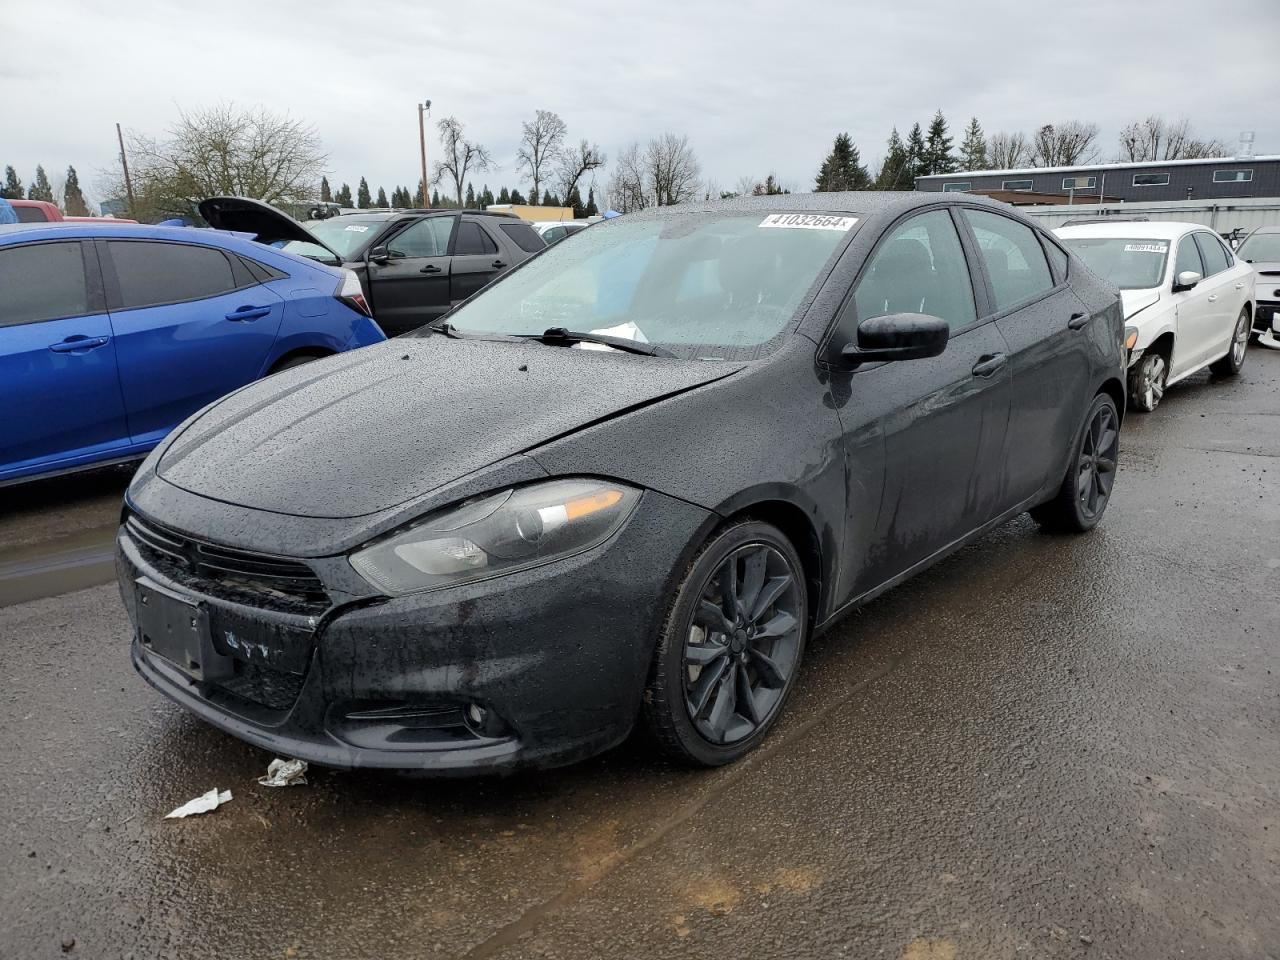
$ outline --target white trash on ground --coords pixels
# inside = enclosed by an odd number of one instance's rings
[[[184,818],[196,814],[201,814],[209,812],[232,799],[232,795],[230,790],[219,791],[216,787],[206,793],[191,800],[165,815],[165,819]]]
[[[305,785],[307,781],[305,775],[308,765],[306,761],[295,759],[285,760],[277,758],[270,762],[266,776],[259,778],[257,782],[261,785],[269,787],[281,787],[297,785]]]

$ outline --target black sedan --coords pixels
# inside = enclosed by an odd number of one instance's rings
[[[643,722],[668,756],[706,766],[735,760],[763,740],[795,686],[807,639],[855,607],[1025,510],[1053,529],[1087,532],[1101,519],[1113,486],[1124,397],[1121,300],[1045,233],[1009,207],[967,195],[857,193],[774,197],[653,210],[603,223],[531,260],[430,327],[397,340],[288,371],[235,392],[186,421],[150,456],[129,489],[118,539],[119,584],[135,626],[132,661],[150,684],[217,727],[273,751],[339,767],[386,767],[455,774],[563,764],[609,748]]]

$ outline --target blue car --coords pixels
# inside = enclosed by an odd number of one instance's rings
[[[141,457],[190,414],[227,393],[270,373],[321,357],[385,340],[384,334],[370,316],[356,275],[253,242],[249,235],[181,227],[66,223],[0,225],[0,485]]]

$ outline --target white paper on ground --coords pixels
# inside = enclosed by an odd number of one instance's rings
[[[266,776],[259,778],[257,782],[261,785],[269,787],[283,787],[295,785],[305,785],[307,781],[305,775],[308,765],[306,761],[295,759],[287,760],[276,758],[270,762]]]
[[[178,818],[184,818],[196,814],[201,814],[209,812],[232,799],[231,790],[219,791],[216,787],[204,794],[197,797],[166,814],[165,819]]]

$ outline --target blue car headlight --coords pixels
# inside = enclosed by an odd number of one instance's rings
[[[503,491],[433,513],[403,529],[377,540],[350,556],[350,563],[365,580],[386,595],[399,596],[512,572],[578,553],[601,543],[619,529],[641,496],[638,490],[616,482],[582,478],[555,480]]]

